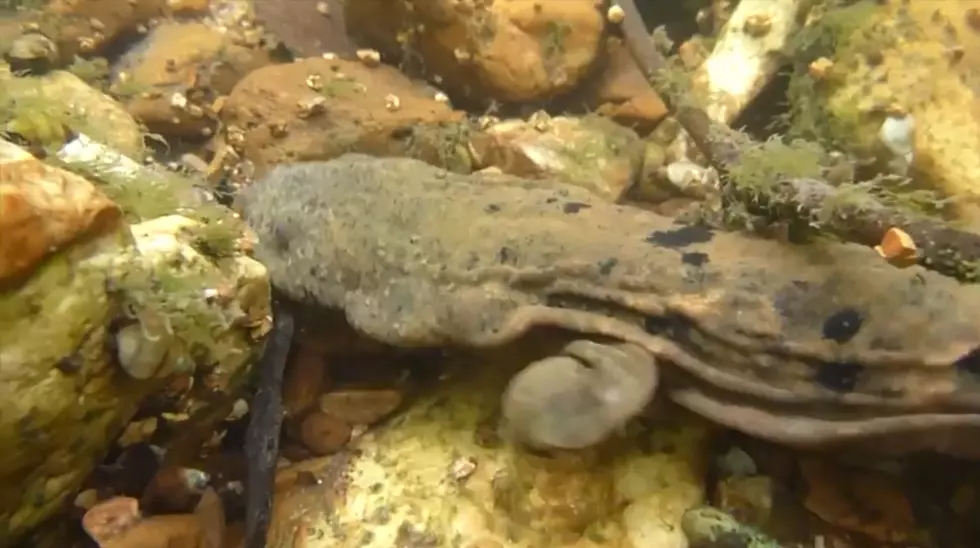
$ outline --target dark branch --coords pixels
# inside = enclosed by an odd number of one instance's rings
[[[272,507],[276,466],[279,454],[280,429],[283,415],[282,400],[282,389],[284,370],[290,349],[295,327],[293,316],[278,300],[274,298],[274,325],[268,337],[263,354],[257,365],[256,388],[250,407],[250,421],[247,429],[245,445],[247,468],[245,485],[246,513],[244,548],[265,548]]]

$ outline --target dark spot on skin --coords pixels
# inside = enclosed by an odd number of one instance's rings
[[[980,376],[980,346],[960,358],[954,362],[954,366],[957,370],[968,373],[975,376]]]
[[[645,240],[646,242],[670,248],[680,248],[695,244],[710,242],[714,236],[714,232],[709,228],[697,225],[687,225],[676,229],[663,231],[655,231],[648,235]]]
[[[605,276],[610,274],[615,266],[618,264],[618,260],[614,258],[609,258],[604,260],[599,263],[599,270],[600,274]]]
[[[848,342],[860,331],[864,320],[860,312],[852,308],[845,308],[828,317],[823,324],[823,337],[841,344]]]
[[[273,242],[277,250],[282,253],[287,253],[290,248],[290,239],[285,228],[281,226],[275,226],[273,229]]]
[[[684,325],[676,318],[669,316],[647,316],[644,320],[644,328],[646,332],[652,335],[665,337],[673,339],[679,339],[679,335],[683,333]]]
[[[683,253],[681,257],[682,263],[685,264],[697,267],[701,267],[710,262],[708,254],[700,252],[690,252],[686,253]]]
[[[853,391],[864,369],[863,365],[852,362],[823,362],[816,365],[815,370],[814,381],[827,389],[837,392],[849,392]]]
[[[548,204],[552,204],[557,202],[558,200],[558,198],[554,197],[550,197],[546,199],[546,203]]]
[[[498,204],[489,204],[485,207],[485,211],[488,213],[493,213],[498,212],[502,209],[501,208]]]
[[[498,262],[501,264],[512,264],[516,262],[516,253],[511,247],[504,246],[499,249],[498,254]]]
[[[590,208],[592,206],[590,204],[579,202],[569,202],[563,205],[563,212],[567,214],[574,214],[584,209]]]
[[[403,140],[407,139],[412,136],[414,132],[414,128],[410,126],[404,126],[393,129],[390,134],[392,140]]]

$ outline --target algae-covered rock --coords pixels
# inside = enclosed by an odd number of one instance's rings
[[[793,132],[857,153],[903,175],[907,174],[922,185],[952,197],[955,211],[968,219],[980,216],[980,187],[976,182],[980,166],[980,112],[975,91],[980,80],[980,24],[976,15],[980,2],[973,0],[957,2],[877,2],[865,0],[852,6],[830,10],[819,22],[800,35],[793,54],[800,61],[790,87]]]
[[[491,127],[483,134],[475,134],[471,141],[470,148],[478,168],[495,167],[508,174],[529,178],[562,180],[586,188],[611,201],[618,201],[637,179],[643,164],[645,145],[635,132],[601,116],[552,118],[543,113],[538,113],[529,120],[506,120]]]
[[[78,240],[36,264],[22,281],[0,290],[0,396],[7,403],[0,412],[0,544],[5,547],[63,507],[132,416],[144,398],[165,388],[174,374],[189,374],[210,388],[212,400],[198,402],[198,407],[212,405],[220,394],[234,390],[245,378],[256,341],[268,321],[270,288],[264,267],[241,253],[214,258],[196,248],[198,221],[171,215],[129,227],[122,221],[88,238]],[[23,185],[50,187],[71,177],[34,159],[35,169],[22,169]],[[52,176],[56,182],[31,179]]]
[[[91,87],[75,75],[64,71],[55,71],[39,76],[13,76],[6,65],[0,64],[0,131],[17,134],[33,145],[45,146],[57,148],[71,131],[83,133],[129,156],[140,158],[143,148],[143,133],[138,124],[121,105],[105,94]]]
[[[679,524],[685,510],[701,503],[706,430],[683,419],[666,419],[650,429],[638,426],[609,444],[584,453],[531,454],[495,437],[496,413],[500,393],[512,372],[507,365],[526,362],[510,348],[479,359],[459,357],[460,376],[411,404],[406,412],[354,442],[351,452],[285,467],[278,475],[274,525],[268,545],[275,548],[430,546],[492,547],[595,546],[680,548],[686,545]]]
[[[720,510],[705,506],[688,510],[684,515],[682,521],[682,528],[690,543],[691,548],[782,548],[782,545],[762,532],[751,527],[740,523],[732,517]]]

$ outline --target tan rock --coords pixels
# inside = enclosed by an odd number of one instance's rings
[[[363,390],[347,389],[324,394],[318,398],[318,406],[321,412],[345,421],[353,425],[371,425],[393,412],[400,406],[404,398],[400,391],[393,389],[367,389]]]
[[[163,15],[167,4],[167,0],[89,0],[84,2],[73,0],[52,0],[44,9],[30,18],[36,20],[42,30],[57,43],[61,56],[68,63],[77,55],[87,55],[101,53],[121,36],[136,33],[139,26],[149,24],[152,19]]]
[[[477,168],[496,167],[505,173],[528,178],[557,178],[589,189],[611,201],[619,201],[637,178],[642,167],[645,147],[644,142],[631,130],[602,117],[594,116],[583,118],[559,117],[552,118],[538,114],[528,121],[510,120],[502,122],[488,129],[485,135],[474,135],[471,147]]]
[[[87,511],[82,520],[82,525],[88,535],[100,545],[119,535],[136,524],[140,519],[139,501],[131,497],[115,497],[96,504]]]
[[[270,62],[268,52],[257,46],[248,46],[233,32],[223,32],[199,22],[172,22],[160,25],[148,34],[142,47],[135,48],[120,60],[111,91],[118,95],[132,115],[151,131],[165,135],[206,138],[213,134],[218,119],[210,106],[217,97],[228,93],[240,79],[249,72]]]
[[[300,424],[300,439],[305,447],[316,455],[328,455],[336,452],[345,446],[351,437],[352,427],[348,422],[321,412],[313,412],[304,417]]]
[[[344,13],[345,5],[352,3],[341,0],[327,0],[319,2],[315,1],[274,2],[262,1],[254,2],[255,13],[265,28],[286,44],[299,57],[315,57],[325,53],[342,54],[354,53],[355,47],[347,35]],[[322,13],[325,5],[327,14]]]
[[[605,24],[604,15],[593,0],[498,0],[494,2],[475,0],[449,0],[392,2],[385,0],[361,0],[347,4],[347,30],[354,37],[396,59],[405,51],[411,52],[410,63],[418,61],[430,78],[458,96],[474,99],[520,102],[540,100],[571,90],[586,76],[599,51]]]
[[[626,47],[618,40],[608,40],[606,47],[606,64],[599,77],[587,86],[590,97],[589,103],[597,113],[609,117],[626,126],[633,128],[641,134],[651,131],[668,113],[667,107],[636,65]]]
[[[322,353],[306,345],[299,345],[285,371],[283,385],[283,403],[287,416],[299,416],[305,410],[313,405],[323,389],[327,381],[327,372]]]
[[[73,242],[85,237],[102,235],[119,229],[122,225],[122,213],[118,206],[84,178],[66,171],[47,166],[19,148],[0,139],[0,284],[7,284],[26,275],[45,258]]]
[[[240,82],[226,100],[221,110],[221,119],[225,128],[224,143],[238,149],[243,156],[254,163],[259,173],[276,163],[331,159],[351,150],[379,155],[411,156],[439,165],[465,171],[469,169],[464,135],[459,123],[464,115],[435,100],[432,91],[417,85],[393,68],[386,66],[370,68],[357,61],[310,58],[286,64],[268,66],[253,72]],[[390,94],[399,96],[400,108],[393,111],[385,108],[386,97]],[[319,108],[308,113],[303,107],[313,99],[319,100]]]
[[[206,13],[210,6],[210,0],[168,0],[167,4],[169,9],[175,14],[184,15],[198,15]]]
[[[221,501],[213,490],[207,489],[193,514],[160,515],[147,518],[141,518],[137,501],[131,498],[119,497],[107,500],[90,509],[83,520],[86,530],[101,548],[223,548],[225,536],[225,516]]]

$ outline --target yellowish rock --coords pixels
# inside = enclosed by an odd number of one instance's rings
[[[907,174],[923,185],[953,198],[951,208],[965,220],[980,221],[980,187],[977,183],[980,170],[980,111],[976,89],[980,78],[980,34],[971,24],[971,14],[980,8],[980,0],[965,0],[951,3],[917,2],[863,2],[827,16],[823,32],[837,32],[839,46],[831,58],[816,60],[833,68],[826,74],[811,75],[808,67],[800,72],[793,85],[797,127],[815,129],[817,133],[864,156],[874,158],[901,174]]]
[[[194,372],[197,363],[213,364],[203,375],[201,385],[219,393],[233,390],[244,379],[253,349],[255,324],[268,321],[270,287],[264,266],[240,254],[214,259],[195,249],[195,221],[172,215],[130,227],[120,222],[107,231],[68,245],[35,266],[17,287],[0,289],[0,398],[13,403],[0,412],[0,504],[0,546],[7,546],[64,507],[65,498],[73,496],[91,470],[133,416],[144,397],[164,390],[174,374]],[[154,360],[155,352],[120,353],[121,326],[143,327],[128,332],[151,345],[166,344],[165,358],[139,370],[150,374],[130,375],[134,365],[128,361]],[[38,165],[35,170],[19,172],[26,179],[15,186],[46,185],[37,177],[71,178],[67,173]],[[208,402],[190,397],[186,403],[189,410],[207,409]],[[209,298],[210,290],[226,286],[229,298]],[[8,158],[17,152],[6,144]],[[169,329],[157,331],[162,321]]]
[[[499,0],[492,2],[477,0],[451,0],[390,2],[386,0],[361,0],[347,4],[346,13],[347,31],[382,51],[387,56],[397,58],[409,51],[420,60],[429,77],[459,96],[477,99],[521,102],[544,99],[570,90],[584,78],[599,53],[605,24],[605,14],[598,9],[594,0]]]
[[[521,362],[521,357],[503,349],[476,364],[473,358],[461,358],[457,366],[467,373],[413,404],[405,413],[361,438],[349,454],[301,463],[279,471],[274,523],[268,545],[283,548],[356,547],[376,548],[417,544],[473,547],[528,548],[551,546],[638,548],[685,548],[686,542],[679,526],[684,511],[701,503],[707,436],[699,421],[682,419],[660,423],[653,431],[636,427],[608,445],[585,452],[536,457],[494,437],[494,414],[509,368],[501,364]]]
[[[561,117],[551,118],[540,113],[527,121],[509,120],[493,125],[483,134],[474,135],[470,146],[477,169],[495,167],[508,174],[533,179],[558,179],[586,188],[610,201],[619,201],[637,178],[643,164],[645,144],[633,131],[603,117],[591,116],[583,118]]]

